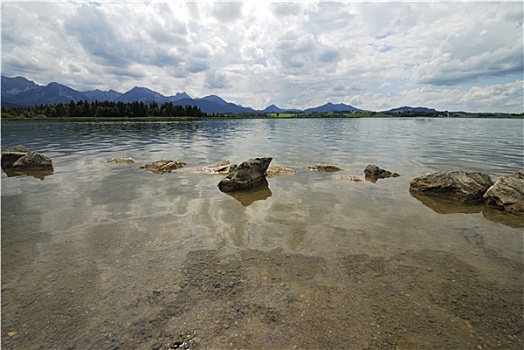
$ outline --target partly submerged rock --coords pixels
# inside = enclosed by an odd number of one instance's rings
[[[484,193],[493,185],[493,181],[488,174],[479,172],[449,171],[442,171],[413,178],[410,183],[410,191],[421,193],[425,195],[436,196],[455,200],[467,204],[476,204],[482,202]]]
[[[43,180],[45,176],[53,174],[53,164],[51,159],[45,155],[34,152],[22,145],[11,147],[2,152],[1,161],[1,166],[8,177],[21,175],[30,176]]]
[[[12,165],[13,168],[19,170],[37,170],[52,169],[53,167],[52,160],[48,157],[42,154],[34,152],[30,152],[16,160]]]
[[[336,166],[323,164],[315,164],[317,165],[309,166],[308,169],[320,172],[333,172],[342,171],[343,169]]]
[[[22,145],[18,145],[16,146],[12,146],[5,150],[5,152],[16,152],[27,153],[31,152],[28,148]]]
[[[223,161],[213,165],[195,168],[192,168],[193,171],[198,172],[212,174],[228,174],[232,165],[235,165],[229,161]]]
[[[377,179],[393,177],[397,177],[401,176],[397,173],[392,172],[381,168],[375,165],[369,164],[364,170],[366,180],[373,182],[376,182]]]
[[[340,179],[346,181],[357,182],[361,182],[362,180],[362,179],[356,176],[348,175],[344,176],[341,176]]]
[[[516,214],[517,213],[524,214],[524,168],[515,173],[514,174],[500,177],[485,193],[483,197],[487,204],[495,208]]]
[[[3,169],[24,170],[52,170],[53,168],[52,160],[48,157],[42,154],[37,153],[30,150],[26,147],[22,145],[11,147],[2,152],[1,165]]]
[[[267,170],[272,159],[273,158],[267,157],[262,158],[252,158],[245,161],[238,165],[231,165],[230,170],[227,176],[219,182],[218,187],[223,192],[232,192],[244,190],[252,188],[265,179],[267,174]]]
[[[176,170],[180,169],[187,165],[187,163],[182,162],[178,162],[171,160],[160,160],[153,163],[144,165],[139,167],[140,169],[144,169],[158,174],[171,173],[176,172]]]
[[[272,165],[268,167],[267,173],[267,177],[270,178],[276,177],[280,176],[291,175],[295,174],[296,171],[293,169],[280,166]]]
[[[136,162],[133,158],[124,156],[119,156],[121,157],[116,157],[108,159],[106,162],[110,163],[114,163],[120,165],[131,165],[135,163]]]

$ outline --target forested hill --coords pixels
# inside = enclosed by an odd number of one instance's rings
[[[52,118],[86,118],[137,117],[204,117],[209,116],[198,107],[189,105],[182,106],[169,102],[160,105],[155,102],[147,104],[143,102],[132,102],[130,103],[105,101],[105,102],[72,101],[68,104],[40,105],[32,107],[2,107],[2,118],[37,118],[41,117]]]

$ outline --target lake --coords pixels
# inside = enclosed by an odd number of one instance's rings
[[[28,349],[321,348],[378,349],[411,348],[482,349],[486,348],[521,349],[523,345],[523,220],[482,206],[466,207],[411,196],[408,184],[413,177],[443,170],[483,171],[495,180],[524,168],[524,121],[511,119],[468,119],[395,118],[389,119],[245,119],[157,122],[2,123],[2,148],[22,144],[53,159],[54,173],[46,176],[1,176],[2,346],[7,349]],[[137,167],[162,159],[187,162],[187,168],[204,166],[227,160],[237,164],[251,157],[273,157],[272,164],[296,169],[296,174],[268,179],[268,188],[240,199],[217,190],[222,176],[183,171],[160,176]],[[399,173],[401,177],[359,182],[348,181],[344,176],[364,177],[363,170],[369,163]],[[344,170],[336,173],[319,173],[306,168],[317,163],[336,165]],[[131,156],[138,162],[128,167],[105,162],[116,156]]]

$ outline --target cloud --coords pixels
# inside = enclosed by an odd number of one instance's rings
[[[205,78],[205,86],[210,89],[214,90],[217,89],[224,89],[230,87],[227,76],[224,73],[215,71],[210,71],[206,73]]]
[[[243,4],[240,2],[217,2],[212,4],[212,8],[211,13],[214,18],[219,21],[224,23],[237,20],[241,17]]]
[[[6,2],[2,3],[2,74],[9,76],[21,75],[42,84],[57,81],[82,91],[97,88],[125,91],[137,85],[149,87],[166,95],[184,90],[194,97],[208,95],[219,88],[221,96],[233,102],[262,109],[272,102],[284,108],[303,108],[326,103],[359,103],[356,107],[380,110],[384,106],[414,105],[453,106],[458,109],[522,112],[522,96],[502,92],[503,99],[477,99],[479,105],[475,107],[472,96],[510,86],[522,79],[523,65],[522,3],[514,2],[447,3],[379,2],[228,2],[152,2],[146,3],[105,1],[97,4],[48,2],[44,3]]]

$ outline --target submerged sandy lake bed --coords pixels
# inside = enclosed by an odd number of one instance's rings
[[[8,349],[92,348],[103,349],[235,348],[474,349],[484,348],[521,349],[523,344],[523,231],[513,220],[487,209],[461,210],[425,204],[408,193],[410,178],[439,170],[484,171],[495,179],[523,168],[523,120],[415,119],[355,119],[213,120],[161,123],[8,123],[2,125],[2,149],[19,143],[53,158],[55,173],[44,178],[2,176],[2,346]],[[220,175],[181,173],[159,175],[138,169],[140,165],[163,159],[188,162],[188,166],[204,166],[227,160],[238,163],[256,155],[273,157],[273,164],[294,168],[294,175],[268,179],[268,193],[247,204],[217,190]],[[372,183],[343,181],[342,176],[362,176],[366,164],[376,164],[402,176]],[[333,164],[345,170],[334,174],[312,172],[305,167],[318,163]],[[104,162],[110,157],[132,156],[138,164],[118,167]]]

